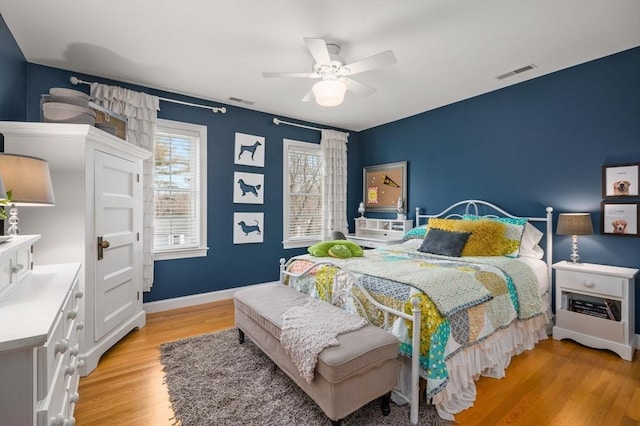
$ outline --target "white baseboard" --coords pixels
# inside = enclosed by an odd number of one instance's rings
[[[279,283],[279,281],[270,282],[240,287],[205,293],[156,301],[144,303],[142,308],[148,313],[152,313],[187,307],[229,299],[233,299],[233,295],[237,290],[253,287]]]

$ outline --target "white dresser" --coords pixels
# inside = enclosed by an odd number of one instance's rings
[[[14,278],[20,278],[0,302],[0,424],[5,425],[71,426],[75,424],[73,413],[79,396],[77,392],[79,376],[78,371],[83,362],[79,355],[78,335],[83,326],[79,305],[83,295],[78,286],[79,263],[72,263],[31,267],[31,259],[25,268],[14,267]],[[0,245],[0,257],[11,259],[38,240],[40,236],[20,236]],[[4,284],[7,277],[3,272],[2,279]]]

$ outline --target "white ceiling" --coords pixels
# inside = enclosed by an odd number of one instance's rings
[[[640,46],[640,0],[453,0],[439,1],[417,0],[342,1],[277,0],[0,0],[0,12],[29,62],[112,79],[355,131],[367,129],[628,49]],[[314,62],[303,41],[305,37],[321,38],[342,46],[341,56],[349,63],[390,49],[395,53],[397,64],[353,76],[357,80],[378,90],[366,99],[349,92],[341,106],[328,108],[301,102],[315,80],[262,78],[262,71],[310,71]],[[499,81],[496,76],[532,63],[536,69]],[[229,101],[230,96],[254,102],[252,106]]]

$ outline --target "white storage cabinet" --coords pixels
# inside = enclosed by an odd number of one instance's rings
[[[55,196],[55,207],[23,207],[19,211],[21,232],[43,235],[38,244],[38,264],[81,262],[80,289],[86,294],[80,307],[86,326],[80,338],[80,354],[85,362],[80,371],[82,376],[89,374],[96,367],[101,356],[131,330],[143,327],[146,321],[142,301],[142,162],[150,153],[92,126],[76,124],[0,122],[0,132],[4,134],[6,152],[29,155],[48,160]]]
[[[361,217],[355,219],[355,234],[351,234],[346,238],[364,247],[371,248],[379,247],[389,244],[400,243],[405,232],[413,228],[413,220],[377,219],[373,219]]]

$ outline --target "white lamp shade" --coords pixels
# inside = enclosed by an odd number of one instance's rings
[[[21,155],[1,153],[0,156],[0,176],[4,182],[5,190],[11,190],[11,203],[19,206],[23,205],[27,206],[38,205],[42,206],[55,204],[54,194],[48,165],[47,161],[39,158]]]
[[[343,102],[345,93],[347,88],[345,83],[339,80],[331,79],[320,81],[314,84],[312,88],[316,102],[319,105],[328,107],[340,105]]]

